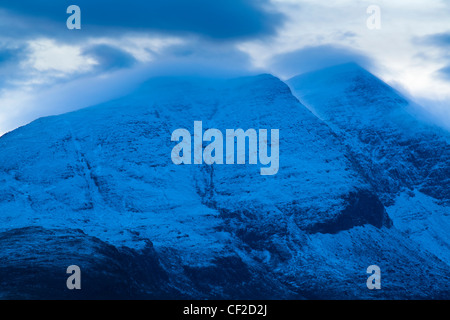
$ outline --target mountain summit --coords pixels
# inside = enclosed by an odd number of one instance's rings
[[[355,64],[345,64],[298,76],[287,81],[296,96],[315,114],[332,128],[345,142],[353,159],[358,163],[358,171],[367,179],[382,200],[397,227],[408,233],[411,238],[417,240],[422,246],[435,253],[449,264],[450,258],[448,230],[450,226],[448,217],[450,213],[450,133],[417,117],[414,112],[414,105],[381,80]]]

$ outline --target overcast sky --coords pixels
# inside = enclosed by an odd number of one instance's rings
[[[353,0],[170,0],[159,1],[77,0],[66,1],[40,0],[1,0],[0,5],[0,135],[42,116],[58,114],[91,105],[123,95],[149,77],[160,75],[196,74],[206,76],[225,77],[269,72],[283,79],[305,72],[345,62],[356,62],[421,104],[450,128],[450,1],[434,0],[357,1]],[[67,6],[75,4],[81,8],[81,30],[67,30]],[[381,29],[370,30],[367,26],[369,5],[378,5],[381,11]]]

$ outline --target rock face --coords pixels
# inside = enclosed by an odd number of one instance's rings
[[[86,283],[81,296],[85,298],[234,298],[441,298],[448,295],[447,264],[441,260],[440,249],[422,249],[417,242],[411,242],[400,219],[401,230],[397,229],[386,209],[401,189],[394,180],[391,190],[375,184],[367,163],[372,153],[352,148],[347,136],[317,117],[294,97],[287,85],[271,75],[262,76],[223,80],[178,78],[161,78],[150,80],[134,93],[121,99],[60,116],[40,119],[0,138],[0,239],[2,250],[0,269],[15,276],[0,278],[2,297],[79,298],[76,293],[65,290],[65,268],[79,261]],[[173,165],[170,155],[176,143],[171,141],[171,132],[182,127],[193,132],[194,121],[203,121],[203,129],[280,129],[280,167],[277,175],[260,176],[260,165]],[[381,266],[384,281],[383,291],[374,292],[366,289],[367,267],[374,264]],[[443,217],[445,197],[436,206],[439,215]],[[35,286],[13,286],[14,278],[20,283],[40,283]],[[385,166],[375,169],[379,177],[384,176]],[[399,215],[409,206],[404,200]],[[434,181],[436,185],[446,180],[441,177]],[[427,184],[435,193],[440,188]],[[375,99],[389,99],[381,93]],[[26,273],[36,265],[36,273]],[[20,265],[16,274],[11,271]]]
[[[0,233],[1,250],[0,255],[0,270],[1,298],[6,299],[112,299],[165,298],[169,291],[173,296],[178,293],[166,284],[167,275],[160,265],[156,254],[150,242],[141,252],[126,248],[117,248],[98,239],[87,235],[80,230],[45,229],[41,227],[26,227]],[[76,265],[81,268],[82,287],[80,291],[76,290],[72,291],[67,289],[66,281],[70,274],[66,274],[67,266]]]

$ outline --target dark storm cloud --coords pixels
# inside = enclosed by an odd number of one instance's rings
[[[109,71],[118,69],[123,68],[128,68],[132,66],[136,63],[136,59],[130,54],[116,47],[105,45],[98,45],[87,48],[82,54],[93,57],[98,63],[96,70]]]
[[[82,16],[82,29],[89,31],[99,30],[103,32],[105,28],[143,30],[172,34],[193,33],[217,39],[230,39],[249,38],[272,34],[281,22],[283,17],[278,13],[269,13],[263,7],[270,5],[268,0],[169,0],[159,1],[153,0],[149,1],[135,0],[122,1],[116,0],[77,0],[73,1],[35,0],[1,0],[0,7],[15,13],[35,18],[44,18],[52,23],[59,22],[65,26],[65,22],[68,16],[66,10],[69,5],[76,4],[81,8]]]

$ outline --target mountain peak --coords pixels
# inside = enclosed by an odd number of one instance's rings
[[[377,171],[373,184],[387,186],[389,201],[385,201],[386,205],[398,191],[406,186],[412,189],[420,184],[420,190],[444,203],[449,203],[450,193],[442,190],[447,174],[439,171],[443,163],[448,162],[448,143],[445,142],[448,136],[436,127],[421,119],[413,113],[413,105],[390,86],[367,71],[355,64],[345,64],[298,76],[288,81],[294,94],[305,105],[317,116],[325,122],[353,148],[355,153],[362,154],[361,158],[371,158],[366,156],[367,150],[376,160],[369,160],[365,165],[371,168],[372,173]],[[434,175],[438,177],[435,182],[428,178]],[[427,146],[439,146],[432,150]]]
[[[313,111],[319,118],[324,119],[335,116],[335,113],[345,113],[352,109],[359,114],[360,119],[372,118],[383,119],[388,113],[404,111],[405,107],[410,104],[402,95],[383,81],[360,66],[355,63],[347,63],[296,76],[287,81],[293,92],[301,102],[310,106],[315,105]]]

